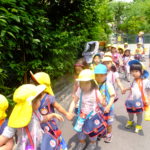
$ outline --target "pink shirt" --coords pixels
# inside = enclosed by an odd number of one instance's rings
[[[95,111],[96,113],[97,109],[97,105],[98,107],[96,100],[96,93],[97,91],[97,97],[101,97],[100,91],[98,89],[96,90],[95,89],[87,93],[83,93],[82,96],[82,97],[81,112],[88,115],[91,111]],[[76,95],[79,99],[80,102],[81,88],[78,88],[77,93],[76,91]]]

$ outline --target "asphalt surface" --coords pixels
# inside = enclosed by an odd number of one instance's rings
[[[112,134],[113,134],[112,142],[110,143],[104,143],[104,141],[102,138],[101,141],[97,142],[97,150],[150,150],[150,122],[146,121],[145,122],[143,118],[143,131],[139,134],[134,133],[134,129],[129,129],[131,130],[125,129],[125,126],[127,119],[128,121],[128,116],[125,107],[125,101],[127,97],[128,93],[124,95],[123,96],[118,89],[119,99],[115,104],[115,113],[113,126],[113,130]],[[64,123],[60,123],[60,127],[63,133],[63,135],[65,139],[68,144],[68,149],[70,150],[74,150],[74,149],[78,142],[77,136],[75,132],[73,131],[72,122],[65,120],[65,122]],[[62,101],[61,104],[68,109],[69,105],[69,104],[71,101],[71,97],[68,96],[66,100],[67,101]],[[128,87],[131,82],[129,83],[123,79],[122,80],[122,82],[125,87]],[[148,65],[149,65],[148,57],[147,55],[144,63],[147,67],[149,71],[149,69]],[[132,45],[129,45],[129,48],[133,49],[136,47],[133,43]],[[149,45],[145,45],[145,46],[149,51]],[[69,87],[69,91],[71,91],[71,87]],[[136,118],[135,116],[135,120],[136,122]],[[122,78],[122,75],[120,75],[121,77]],[[148,50],[147,53],[148,55]]]

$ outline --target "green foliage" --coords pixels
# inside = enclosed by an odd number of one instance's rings
[[[149,32],[149,28],[150,26],[148,20],[149,20],[149,16],[150,4],[149,0],[136,0],[135,2],[129,3],[119,2],[113,3],[113,2],[111,3],[112,9],[114,16],[114,20],[116,25],[117,31],[117,32],[121,32],[133,34],[137,34],[140,30],[141,31]]]
[[[8,94],[15,90],[14,88],[23,83],[29,82],[29,71],[31,70],[34,72],[40,71],[44,71],[49,73],[52,79],[55,79],[65,74],[73,71],[73,64],[76,59],[81,56],[81,53],[83,50],[85,42],[92,40],[107,40],[108,36],[111,31],[108,25],[108,23],[112,20],[112,16],[109,10],[108,0],[64,0],[54,1],[46,0],[48,1],[32,0],[18,0],[20,1],[12,0],[1,0],[0,3],[0,63],[2,70],[0,70],[0,88],[3,93]]]

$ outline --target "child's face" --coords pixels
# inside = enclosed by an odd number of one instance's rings
[[[95,77],[96,80],[99,84],[104,82],[106,80],[107,74],[96,74]]]
[[[84,69],[80,66],[75,66],[75,70],[76,74],[78,74]]]
[[[112,62],[110,61],[106,61],[102,63],[105,65],[106,65],[107,69],[110,70],[111,70],[112,64]]]
[[[132,70],[131,73],[132,76],[136,79],[140,78],[141,76],[141,72],[138,70]]]
[[[112,53],[116,53],[117,51],[117,49],[116,48],[112,48]]]
[[[85,92],[87,92],[91,90],[91,84],[92,86],[91,81],[81,81],[80,84],[80,88]]]
[[[126,51],[125,54],[125,56],[130,56],[130,52],[128,51]]]
[[[39,110],[37,109],[40,107],[41,101],[43,94],[42,92],[37,98],[33,100],[32,105],[33,111]]]
[[[96,65],[100,63],[100,57],[99,56],[95,56],[93,60],[93,61]]]
[[[141,44],[137,44],[137,48],[141,48]]]

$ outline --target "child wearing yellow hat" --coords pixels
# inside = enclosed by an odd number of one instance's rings
[[[102,125],[104,125],[102,120],[99,120],[99,118],[95,118],[95,115],[101,113],[100,109],[99,111],[99,105],[97,104],[105,104],[105,101],[101,95],[98,89],[98,87],[95,81],[94,73],[93,71],[89,69],[86,69],[82,71],[81,72],[76,80],[79,82],[79,88],[78,88],[75,96],[70,106],[69,111],[69,112],[73,113],[75,107],[77,102],[79,101],[79,106],[77,114],[77,119],[75,123],[74,130],[77,132],[78,136],[79,142],[75,149],[76,150],[82,150],[85,148],[86,144],[86,136],[88,136],[90,140],[90,142],[88,146],[87,145],[86,150],[95,150],[96,146],[97,135],[101,134],[99,133],[100,134],[97,133],[98,129],[97,127]],[[103,133],[103,130],[101,130],[101,133]],[[96,135],[91,135],[92,133]],[[103,126],[104,128],[105,130],[105,127]]]
[[[6,119],[7,115],[6,116],[6,111],[9,105],[7,100],[6,97],[0,94],[0,136],[7,125],[8,120]],[[13,139],[10,139],[6,144],[0,147],[0,150],[11,150],[13,147]]]
[[[41,116],[38,112],[38,109],[40,105],[40,101],[42,94],[46,87],[43,85],[36,86],[31,84],[24,84],[16,89],[13,95],[13,101],[16,103],[14,108],[9,118],[7,127],[5,129],[0,137],[0,146],[1,146],[8,142],[16,134],[18,138],[16,148],[16,150],[20,150],[35,149],[37,150],[40,149],[40,145],[42,141],[43,132],[42,131],[40,127],[40,122],[46,122],[54,117],[60,119],[58,120],[63,120],[63,119],[60,115],[53,113],[45,116]]]
[[[41,99],[41,103],[39,108],[39,112],[40,112],[42,116],[53,113],[55,108],[56,108],[57,112],[58,111],[62,114],[69,120],[72,118],[72,114],[71,114],[64,109],[58,102],[56,102],[53,91],[52,90],[51,85],[50,78],[48,74],[44,72],[40,72],[33,74],[31,71],[31,77],[34,82],[36,82],[36,84],[44,84],[46,86],[46,90],[45,88],[44,93]],[[48,132],[51,134],[51,132],[56,132],[54,131],[58,132],[54,135],[57,140],[55,143],[61,143],[61,142],[63,138],[61,135],[61,132],[57,126],[55,120],[50,120],[49,122],[41,124],[42,130],[43,128],[44,132],[46,127],[48,129],[47,123],[49,126],[53,126],[54,123],[55,125],[55,127],[53,128],[49,128]],[[47,140],[45,137],[45,143],[49,143],[50,140],[47,135]],[[62,147],[62,145],[59,145],[55,144],[55,146],[59,146]],[[46,148],[46,147],[45,145],[45,149],[48,150],[50,149]],[[50,143],[51,145],[49,146],[53,146],[53,142],[52,144]],[[66,145],[64,140],[63,146],[64,144]],[[59,135],[57,134],[59,131]],[[58,147],[57,149],[59,150]],[[44,148],[44,145],[43,146]]]

